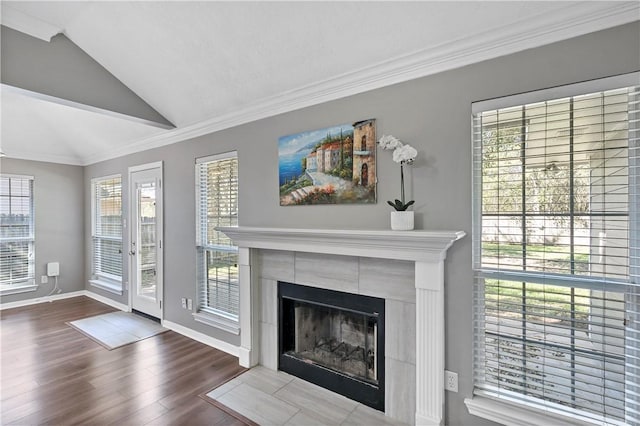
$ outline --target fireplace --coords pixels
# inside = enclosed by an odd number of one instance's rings
[[[240,346],[236,349],[241,366],[250,367],[259,364],[274,370],[280,369],[279,338],[278,282],[295,282],[307,286],[384,299],[385,326],[377,325],[378,332],[385,331],[385,344],[377,344],[385,349],[384,360],[377,354],[378,366],[384,366],[384,377],[380,376],[381,369],[377,370],[380,389],[384,389],[384,412],[390,419],[407,424],[434,425],[442,424],[444,401],[444,290],[445,260],[449,247],[466,234],[461,231],[408,231],[264,228],[252,227],[223,227],[217,229],[229,236],[239,248],[240,314]]]
[[[376,409],[384,411],[384,339],[385,300],[379,298],[299,285],[278,281],[279,347],[278,369],[338,393]]]

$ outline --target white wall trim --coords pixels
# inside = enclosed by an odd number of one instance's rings
[[[82,291],[78,291],[67,293],[57,294],[55,295],[36,298],[4,303],[0,303],[0,310],[9,309],[13,308],[26,306],[58,300],[76,297],[85,295],[85,290],[80,290]]]
[[[165,320],[162,321],[162,325],[167,328],[184,336],[227,353],[235,357],[239,357],[239,348],[231,344],[215,338],[196,331],[176,323]]]
[[[516,25],[510,22],[501,28],[462,40],[456,40],[433,48],[425,49],[391,59],[283,93],[257,100],[247,107],[188,126],[144,138],[115,150],[102,151],[83,159],[84,166],[134,153],[171,144],[269,117],[395,84],[453,69],[551,43],[639,20],[640,4],[636,2],[588,2],[582,6],[581,12],[578,16],[571,4],[554,12],[527,18]]]
[[[89,290],[85,290],[85,295],[90,298],[125,312],[129,312],[132,310],[126,305],[121,303],[107,297],[100,295]]]

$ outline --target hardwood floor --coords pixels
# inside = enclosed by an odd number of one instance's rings
[[[243,425],[244,423],[205,401],[199,396],[244,371],[235,357],[170,331],[139,342],[109,351],[69,326],[65,322],[114,311],[111,307],[84,296],[0,311],[1,368],[0,373],[0,425],[46,424],[67,425],[75,424],[118,425]]]

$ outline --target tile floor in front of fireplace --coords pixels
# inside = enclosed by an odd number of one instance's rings
[[[208,393],[207,396],[223,404],[242,415],[263,426],[274,425],[302,425],[306,426],[319,425],[343,425],[347,426],[358,425],[402,425],[386,416],[381,412],[283,372],[270,370],[262,366],[257,366]]]

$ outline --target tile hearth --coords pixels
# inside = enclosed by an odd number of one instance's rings
[[[262,366],[257,366],[206,394],[209,398],[213,399],[255,422],[261,425],[342,425],[346,426],[357,425],[402,425],[403,423],[395,422],[383,413],[283,372],[271,370]]]

